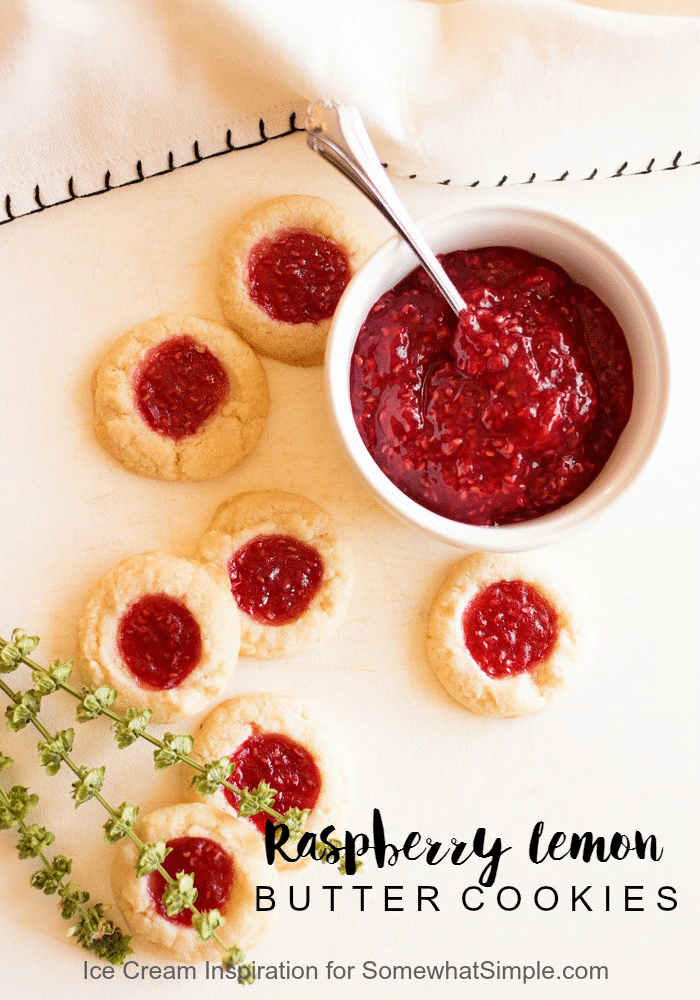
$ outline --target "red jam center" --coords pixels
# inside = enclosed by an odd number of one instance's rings
[[[139,599],[129,607],[119,623],[117,638],[118,649],[128,668],[144,686],[161,690],[173,689],[197,666],[201,653],[201,635],[197,621],[183,603],[167,595],[161,593],[147,595]]]
[[[607,460],[630,416],[633,392],[630,352],[615,317],[591,290],[577,284],[557,265],[517,248],[493,247],[444,255],[441,260],[468,306],[458,321],[419,269],[377,300],[359,332],[352,359],[350,387],[354,417],[364,443],[383,472],[405,494],[427,508],[451,519],[478,525],[508,524],[533,519],[574,499],[590,484]]]
[[[303,810],[314,808],[322,786],[320,773],[311,754],[301,745],[280,733],[261,733],[254,730],[253,735],[240,745],[230,758],[233,769],[229,777],[230,781],[239,787],[255,789],[263,779],[277,791],[273,807],[277,812],[282,813],[293,807]],[[268,814],[262,811],[249,818],[264,833]],[[239,798],[234,792],[224,789],[226,797],[234,809],[238,807]]]
[[[229,897],[234,879],[234,866],[231,856],[220,844],[208,838],[187,836],[168,840],[166,846],[171,849],[162,866],[173,879],[181,872],[192,873],[197,894],[195,905],[200,912],[223,908]],[[165,879],[161,873],[156,871],[149,876],[148,889],[158,914],[170,922],[190,926],[192,922],[192,910],[186,909],[172,916],[167,915],[161,898],[167,887]]]
[[[463,617],[463,629],[465,644],[479,667],[490,677],[501,678],[529,671],[549,655],[557,638],[558,624],[556,611],[532,585],[519,580],[501,580],[480,591],[466,608]]]
[[[293,622],[304,613],[319,590],[323,579],[323,561],[316,549],[289,536],[278,534],[257,536],[236,551],[230,559],[228,567],[233,595],[240,609],[261,624],[280,626]]]
[[[151,429],[171,439],[178,440],[195,434],[220,407],[228,393],[229,379],[221,363],[208,349],[187,335],[173,338],[153,348],[146,354],[135,375],[134,388],[136,403],[140,414]]]
[[[275,320],[287,323],[318,322],[331,316],[350,278],[349,262],[346,253],[331,240],[302,229],[287,229],[271,238],[264,238],[252,248],[248,261],[248,288],[252,300]]]

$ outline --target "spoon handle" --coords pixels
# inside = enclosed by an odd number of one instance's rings
[[[306,124],[308,146],[324,158],[362,191],[411,247],[428,274],[457,316],[466,308],[464,301],[422,235],[416,228],[390,182],[372,145],[359,112],[355,107],[343,105],[330,101],[317,101],[309,106]]]

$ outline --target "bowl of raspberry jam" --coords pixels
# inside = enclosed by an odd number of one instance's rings
[[[621,256],[594,234],[568,219],[537,209],[498,204],[431,217],[421,227],[466,305],[457,316],[440,296],[406,244],[395,236],[379,249],[351,281],[335,313],[326,354],[326,392],[332,419],[345,449],[362,480],[380,502],[401,519],[465,550],[524,551],[560,541],[584,527],[629,487],[648,460],[661,429],[668,397],[668,358],[662,323],[643,284]]]

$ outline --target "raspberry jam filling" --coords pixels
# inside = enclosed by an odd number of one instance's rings
[[[492,247],[443,255],[441,260],[468,306],[458,321],[419,269],[377,300],[360,329],[352,358],[350,388],[354,418],[364,443],[379,467],[403,493],[432,511],[457,521],[480,525],[500,525],[530,520],[577,498],[602,469],[630,417],[633,393],[631,361],[625,338],[614,316],[592,291],[574,282],[560,266],[515,247]]]
[[[197,894],[195,905],[202,912],[222,908],[230,897],[234,876],[234,867],[231,855],[218,843],[208,838],[186,836],[168,840],[166,845],[170,850],[163,863],[163,867],[173,879],[181,872],[192,873]],[[157,871],[149,876],[148,889],[158,914],[169,922],[191,926],[193,913],[189,908],[172,916],[168,916],[162,899],[167,884],[162,874]]]
[[[221,363],[207,348],[188,336],[172,338],[149,350],[135,373],[134,390],[138,411],[151,429],[176,441],[195,434],[220,407],[228,393],[229,379]]]
[[[292,537],[280,534],[258,535],[236,551],[229,561],[228,568],[233,595],[240,609],[259,623],[274,626],[286,625],[298,619],[307,609],[321,586],[324,570],[323,561],[316,549]]]
[[[248,260],[248,289],[252,300],[274,320],[286,323],[318,322],[331,316],[350,278],[349,258],[337,243],[304,229],[286,229],[271,237],[260,240],[251,250]]]
[[[503,678],[530,671],[549,655],[558,636],[558,621],[556,611],[536,588],[520,580],[501,580],[480,591],[466,607],[462,620],[464,640],[468,650],[480,668],[492,678]]]
[[[302,745],[279,733],[261,733],[254,727],[253,735],[240,745],[230,759],[233,766],[229,779],[235,786],[255,789],[263,779],[277,791],[273,807],[277,812],[282,813],[293,807],[300,809],[313,809],[319,797],[321,786],[321,776],[313,757]],[[262,811],[249,818],[264,833],[268,814]],[[224,788],[224,794],[233,808],[238,809],[239,797],[233,792]]]
[[[147,687],[162,690],[174,688],[186,678],[199,663],[201,652],[201,636],[198,623],[186,606],[180,601],[162,593],[146,595],[132,604],[123,616],[118,626],[117,641],[118,650],[125,663],[141,684]]]

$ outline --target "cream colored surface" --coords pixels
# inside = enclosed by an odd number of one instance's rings
[[[275,886],[275,874],[266,865],[258,838],[241,822],[210,806],[192,803],[162,808],[139,820],[137,831],[142,840],[148,843],[188,836],[212,839],[227,851],[233,863],[234,879],[231,894],[220,910],[225,922],[217,932],[228,947],[237,946],[246,953],[257,944],[269,928],[273,914],[258,912],[255,905],[256,885],[262,881]],[[224,952],[214,939],[203,941],[195,929],[163,918],[157,911],[148,889],[149,877],[137,877],[135,867],[138,851],[129,840],[124,840],[117,846],[112,871],[112,881],[117,905],[132,932],[165,949],[177,960],[199,962],[207,960],[220,965]]]
[[[117,707],[133,706],[151,708],[153,722],[170,722],[194,715],[205,709],[219,696],[231,677],[238,658],[240,635],[237,611],[231,597],[227,578],[212,567],[161,552],[152,552],[126,558],[106,573],[85,607],[78,626],[78,646],[80,667],[87,682],[93,685],[108,684],[119,692]],[[175,687],[164,690],[149,688],[139,683],[121,657],[117,639],[121,619],[130,606],[143,595],[164,593],[182,602],[197,621],[201,636],[201,656],[195,668]]]
[[[465,707],[477,714],[510,717],[532,714],[543,709],[554,694],[571,679],[581,655],[578,619],[583,617],[582,611],[564,592],[564,588],[534,557],[473,554],[461,560],[453,567],[436,595],[431,608],[427,636],[427,652],[434,673],[450,694]],[[465,609],[480,591],[499,580],[522,580],[536,588],[554,608],[557,616],[557,636],[550,654],[531,671],[504,678],[492,678],[478,666],[465,644],[462,621]]]
[[[97,371],[95,381],[95,431],[99,442],[129,469],[142,475],[169,480],[203,480],[217,477],[242,461],[257,444],[269,412],[269,395],[265,374],[255,354],[238,336],[219,324],[197,318],[167,314],[136,326],[115,344]],[[229,390],[220,409],[209,418],[195,434],[176,440],[152,430],[137,410],[133,386],[134,373],[148,352],[169,339],[186,335],[211,351],[225,369],[229,382]]]
[[[252,539],[262,534],[281,534],[290,536],[314,548],[323,560],[323,576],[320,588],[305,611],[298,619],[285,625],[275,626],[263,624],[240,611],[241,635],[241,655],[265,659],[295,656],[327,639],[340,627],[347,611],[355,576],[352,554],[332,518],[318,505],[302,496],[271,490],[241,494],[222,504],[215,513],[210,530],[201,541],[197,556],[217,570],[226,572],[231,556]]]
[[[240,660],[223,698],[264,690],[314,703],[347,740],[358,783],[347,822],[351,832],[372,834],[372,809],[380,807],[389,839],[403,840],[413,829],[439,840],[469,839],[480,825],[512,847],[503,860],[497,886],[519,885],[524,902],[510,914],[498,908],[494,890],[485,890],[483,910],[471,914],[461,906],[462,889],[476,882],[481,868],[474,859],[459,867],[404,861],[379,870],[371,859],[351,884],[371,886],[361,913],[358,891],[329,866],[311,864],[279,893],[275,927],[251,955],[257,963],[317,965],[319,980],[259,981],[249,995],[258,999],[313,1000],[426,1000],[427,982],[363,980],[361,964],[517,962],[609,966],[608,982],[446,981],[429,989],[440,1000],[632,1000],[695,995],[700,875],[692,847],[700,819],[697,789],[699,672],[696,668],[700,471],[692,446],[697,421],[700,339],[693,334],[697,305],[697,235],[700,228],[700,167],[606,181],[466,189],[401,182],[398,187],[413,216],[495,201],[547,207],[592,228],[630,259],[656,299],[667,328],[672,355],[672,402],[663,438],[643,477],[595,528],[543,554],[555,572],[587,595],[599,628],[576,679],[541,714],[508,721],[469,714],[444,691],[428,665],[424,639],[431,600],[459,553],[393,520],[359,485],[339,449],[326,415],[321,371],[263,361],[271,392],[271,416],[251,458],[220,478],[203,483],[169,483],[129,474],[97,445],[92,428],[91,375],[117,336],[146,317],[167,311],[221,318],[213,281],[225,229],[247,205],[290,192],[319,193],[361,219],[380,241],[390,229],[342,178],[313,158],[297,135],[1,227],[3,414],[0,426],[4,574],[0,575],[0,635],[19,625],[41,635],[38,659],[73,655],[80,612],[104,569],[133,553],[158,548],[188,556],[195,550],[218,504],[240,492],[275,488],[307,496],[328,510],[353,548],[358,575],[345,624],[332,640],[293,660]],[[17,860],[13,834],[0,834],[4,899],[0,915],[0,948],[7,994],[39,997],[50,987],[51,1000],[178,1000],[184,991],[207,1000],[230,1000],[236,984],[207,980],[201,964],[194,984],[127,978],[117,969],[111,983],[83,979],[85,954],[68,941],[54,902],[28,886],[35,862]],[[95,801],[74,810],[68,773],[48,778],[36,764],[37,733],[2,736],[2,746],[17,762],[0,781],[27,784],[42,797],[35,816],[57,833],[55,848],[75,859],[71,877],[110,905],[111,848],[101,838],[105,814]],[[107,723],[76,726],[75,757],[88,765],[107,765],[105,795],[116,804],[136,799],[143,814],[182,799],[176,771],[154,772],[148,746],[117,750]],[[665,850],[660,862],[528,862],[530,829],[542,819],[547,831],[654,832]],[[59,694],[45,704],[58,729],[73,725],[73,703]],[[532,891],[545,883],[560,890],[560,904],[551,914],[535,909]],[[645,912],[624,912],[624,885],[644,884]],[[676,885],[680,906],[672,913],[658,911],[655,894],[660,885]],[[418,885],[438,887],[440,911],[417,910]],[[384,911],[384,886],[403,885],[403,912]],[[593,912],[571,909],[571,885],[588,886]],[[140,938],[134,958],[143,966],[168,961]],[[350,981],[327,980],[326,962],[356,966]],[[309,910],[291,911],[288,890],[293,884],[300,904],[310,886]],[[3,680],[26,689],[32,677],[22,670]],[[325,884],[341,887],[332,913]]]
[[[221,703],[203,721],[196,737],[193,755],[206,762],[230,756],[256,731],[283,735],[301,745],[312,757],[321,775],[321,786],[318,799],[307,819],[304,829],[320,834],[325,827],[333,825],[342,836],[353,784],[351,765],[343,738],[319,712],[293,698],[269,692],[242,696]],[[234,816],[238,815],[229,803],[221,787],[212,796],[200,799]],[[306,858],[290,863],[277,854],[275,863],[280,870],[299,872],[311,862]],[[183,768],[186,792],[198,797],[192,788],[190,774]],[[288,845],[287,852],[294,856],[294,846]]]
[[[293,324],[275,320],[250,297],[248,262],[250,253],[262,239],[275,237],[286,230],[303,229],[333,241],[346,253],[351,274],[355,273],[373,248],[371,242],[351,216],[339,210],[323,198],[290,194],[258,205],[234,226],[225,242],[219,282],[219,292],[224,312],[231,326],[261,354],[293,365],[310,366],[321,364],[331,319]]]

